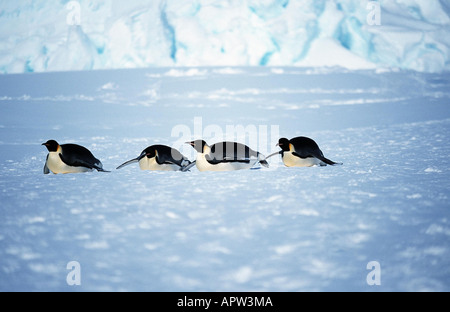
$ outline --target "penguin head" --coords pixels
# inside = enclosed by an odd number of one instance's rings
[[[153,147],[149,147],[145,149],[137,159],[140,160],[145,157],[150,158],[148,159],[153,158],[155,157],[157,152],[155,148]]]
[[[59,148],[59,144],[54,140],[50,140],[46,142],[42,144],[42,145],[46,146],[49,152],[57,152],[58,148]]]
[[[186,142],[186,143],[191,145],[198,153],[204,153],[204,147],[209,145],[203,140],[194,140],[196,141]]]
[[[138,157],[128,161],[124,163],[115,169],[120,169],[124,167],[133,163],[139,162],[141,167],[141,160],[144,160],[145,161],[152,158],[156,156],[157,152],[155,148],[153,146],[147,147]]]
[[[287,152],[290,151],[290,141],[286,138],[280,138],[279,141],[280,142],[276,145],[279,146],[283,151]]]

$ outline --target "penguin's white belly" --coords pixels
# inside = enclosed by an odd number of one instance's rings
[[[139,165],[141,170],[160,171],[179,171],[180,169],[179,165],[173,164],[163,164],[161,165],[156,162],[156,158],[155,157],[151,158],[145,157],[139,161]]]
[[[322,161],[314,157],[311,157],[303,159],[294,155],[290,152],[284,152],[283,157],[283,163],[288,167],[309,167],[323,165]]]
[[[258,159],[254,158],[250,159],[250,163],[240,162],[227,162],[215,164],[210,164],[206,159],[204,155],[205,154],[198,154],[196,162],[196,165],[199,171],[228,171],[243,170],[252,168],[258,161]]]
[[[50,152],[47,161],[47,166],[49,170],[55,174],[59,174],[78,173],[89,172],[93,170],[85,167],[79,167],[69,166],[62,161],[60,157],[58,152]]]

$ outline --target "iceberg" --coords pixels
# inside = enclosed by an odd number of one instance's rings
[[[245,1],[225,0],[220,1],[208,0],[154,0],[150,1],[86,0],[70,1],[18,0],[20,1],[0,1],[0,73],[13,73],[157,67],[229,66],[294,66],[311,67],[338,66],[351,69],[386,68],[398,68],[423,72],[441,72],[450,70],[450,3],[445,0],[386,0],[372,1],[350,0],[249,0]]]

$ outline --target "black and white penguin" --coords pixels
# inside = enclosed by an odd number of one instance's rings
[[[313,140],[309,138],[305,137],[297,137],[290,140],[283,138],[279,139],[279,143],[277,144],[282,150],[278,153],[282,155],[282,159],[285,166],[290,167],[308,167],[315,166],[338,165],[342,165],[342,163],[337,163],[325,158],[317,143]],[[273,156],[273,154],[269,156]]]
[[[60,145],[54,140],[50,140],[42,144],[42,145],[46,146],[49,152],[44,168],[44,174],[48,174],[51,172],[55,174],[61,174],[74,173],[89,172],[95,170],[102,172],[109,172],[104,170],[101,161],[94,157],[92,153],[89,150],[82,146],[74,144],[66,144]]]
[[[265,156],[258,152],[253,150],[246,145],[234,142],[221,142],[210,146],[203,140],[197,140],[190,142],[185,142],[191,145],[197,152],[196,165],[199,171],[229,171],[247,169],[251,169],[257,162],[266,167],[270,167],[266,160]]]
[[[120,169],[130,164],[138,162],[141,170],[162,171],[187,171],[196,164],[191,162],[177,150],[165,145],[155,145],[148,147],[136,158],[128,161],[124,163],[115,169]]]

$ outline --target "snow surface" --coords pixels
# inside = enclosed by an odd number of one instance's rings
[[[351,69],[365,69],[379,67],[394,67],[425,72],[440,72],[450,70],[450,4],[448,0],[382,0],[378,1],[358,0],[250,0],[243,1],[229,0],[154,0],[144,1],[100,0],[58,1],[36,0],[0,1],[0,73],[15,73],[96,69],[141,68],[152,66],[293,66],[339,66]]]
[[[450,291],[450,218],[449,214],[450,166],[449,154],[450,112],[450,75],[393,70],[365,70],[277,68],[216,67],[212,68],[168,68],[11,75],[0,76],[0,291]],[[257,149],[274,152],[277,136],[293,137],[303,135],[316,139],[327,158],[345,163],[335,167],[285,168],[276,156],[270,160],[271,168],[224,173],[180,172],[143,172],[137,165],[115,170],[121,163],[138,155],[147,146],[157,143],[178,146],[183,136],[179,130],[197,132],[213,144],[221,130],[238,125],[246,126],[247,135],[236,138],[243,142],[258,134]],[[80,144],[89,148],[111,172],[45,176],[42,172],[47,151],[40,144],[49,139]],[[78,260],[81,270],[81,286],[70,286],[66,283],[67,263]],[[370,261],[379,261],[381,269],[381,286],[369,286],[366,281]],[[182,151],[191,158],[196,155],[188,145]]]

